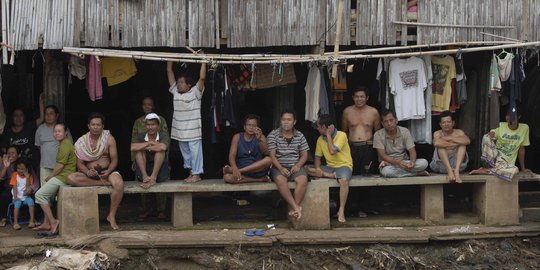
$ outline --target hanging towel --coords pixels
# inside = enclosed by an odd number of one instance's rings
[[[505,57],[501,58],[497,57],[499,72],[500,79],[502,82],[507,81],[510,76],[510,74],[512,70],[512,60],[515,56],[511,53],[506,53]]]
[[[319,102],[320,98],[321,80],[321,73],[318,67],[315,66],[310,68],[307,79],[306,86],[305,85],[306,99],[305,120],[310,121],[315,123],[318,118],[317,114],[320,108],[320,104]]]
[[[133,60],[128,58],[117,58],[111,57],[109,58],[103,58],[101,61],[102,73],[103,77],[106,77],[108,86],[112,86],[126,81],[135,75],[137,71],[137,69]]]
[[[88,74],[86,82],[86,86],[89,96],[90,100],[93,101],[99,100],[103,98],[103,94],[101,76],[101,70],[100,63],[95,56],[90,56],[88,63]]]

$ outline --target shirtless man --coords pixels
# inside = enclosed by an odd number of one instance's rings
[[[83,187],[88,186],[112,186],[111,201],[110,210],[107,218],[113,231],[119,229],[115,219],[116,213],[123,196],[124,183],[121,175],[115,170],[118,164],[118,159],[116,142],[109,130],[104,130],[105,117],[99,113],[91,113],[88,119],[88,126],[89,132],[80,137],[75,144],[75,153],[78,158],[77,163],[78,172],[68,175],[67,183],[70,185]]]
[[[353,161],[353,174],[357,175],[362,173],[362,169],[366,172],[371,163],[373,156],[373,133],[381,128],[381,122],[378,110],[366,104],[369,99],[368,89],[364,87],[358,87],[353,94],[353,100],[355,104],[348,107],[343,111],[341,128],[346,134],[348,131],[348,139],[351,150],[351,154]]]
[[[447,173],[447,179],[451,182],[461,183],[460,172],[466,168],[468,161],[468,156],[466,150],[466,146],[470,143],[470,139],[462,130],[453,128],[455,124],[450,111],[445,111],[440,114],[440,125],[441,129],[433,133],[433,144],[436,148],[434,152],[433,158],[430,164],[430,168],[437,173]]]

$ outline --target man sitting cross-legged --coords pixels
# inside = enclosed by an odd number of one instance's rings
[[[466,146],[470,144],[470,140],[466,134],[462,130],[453,128],[455,124],[450,111],[445,111],[440,114],[440,125],[441,129],[433,133],[433,144],[436,148],[431,162],[430,167],[434,172],[447,174],[447,179],[451,182],[461,183],[460,172],[466,168],[468,161],[468,156],[466,150]]]
[[[99,113],[91,113],[88,119],[88,126],[89,132],[80,137],[75,144],[75,153],[78,158],[77,163],[78,171],[67,176],[67,183],[73,186],[85,187],[86,186],[112,186],[110,210],[107,218],[113,231],[120,229],[116,222],[116,213],[123,196],[124,183],[122,177],[119,172],[115,171],[118,164],[118,158],[116,142],[109,130],[104,130],[105,117]]]
[[[259,126],[260,117],[250,114],[245,117],[244,122],[244,132],[237,133],[233,136],[229,153],[229,164],[223,168],[223,178],[226,183],[232,184],[254,182],[270,182],[268,175],[268,170],[271,164],[271,159],[268,155],[268,151],[267,140]]]

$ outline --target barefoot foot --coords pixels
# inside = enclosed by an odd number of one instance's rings
[[[114,230],[118,230],[120,229],[116,222],[115,217],[113,216],[109,216],[106,218],[107,220],[110,224],[111,229]]]
[[[338,220],[340,223],[344,223],[346,222],[345,215],[343,212],[338,212]]]

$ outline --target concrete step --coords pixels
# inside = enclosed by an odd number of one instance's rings
[[[536,222],[540,221],[540,207],[528,207],[526,208],[521,208],[520,211],[520,222]]]

